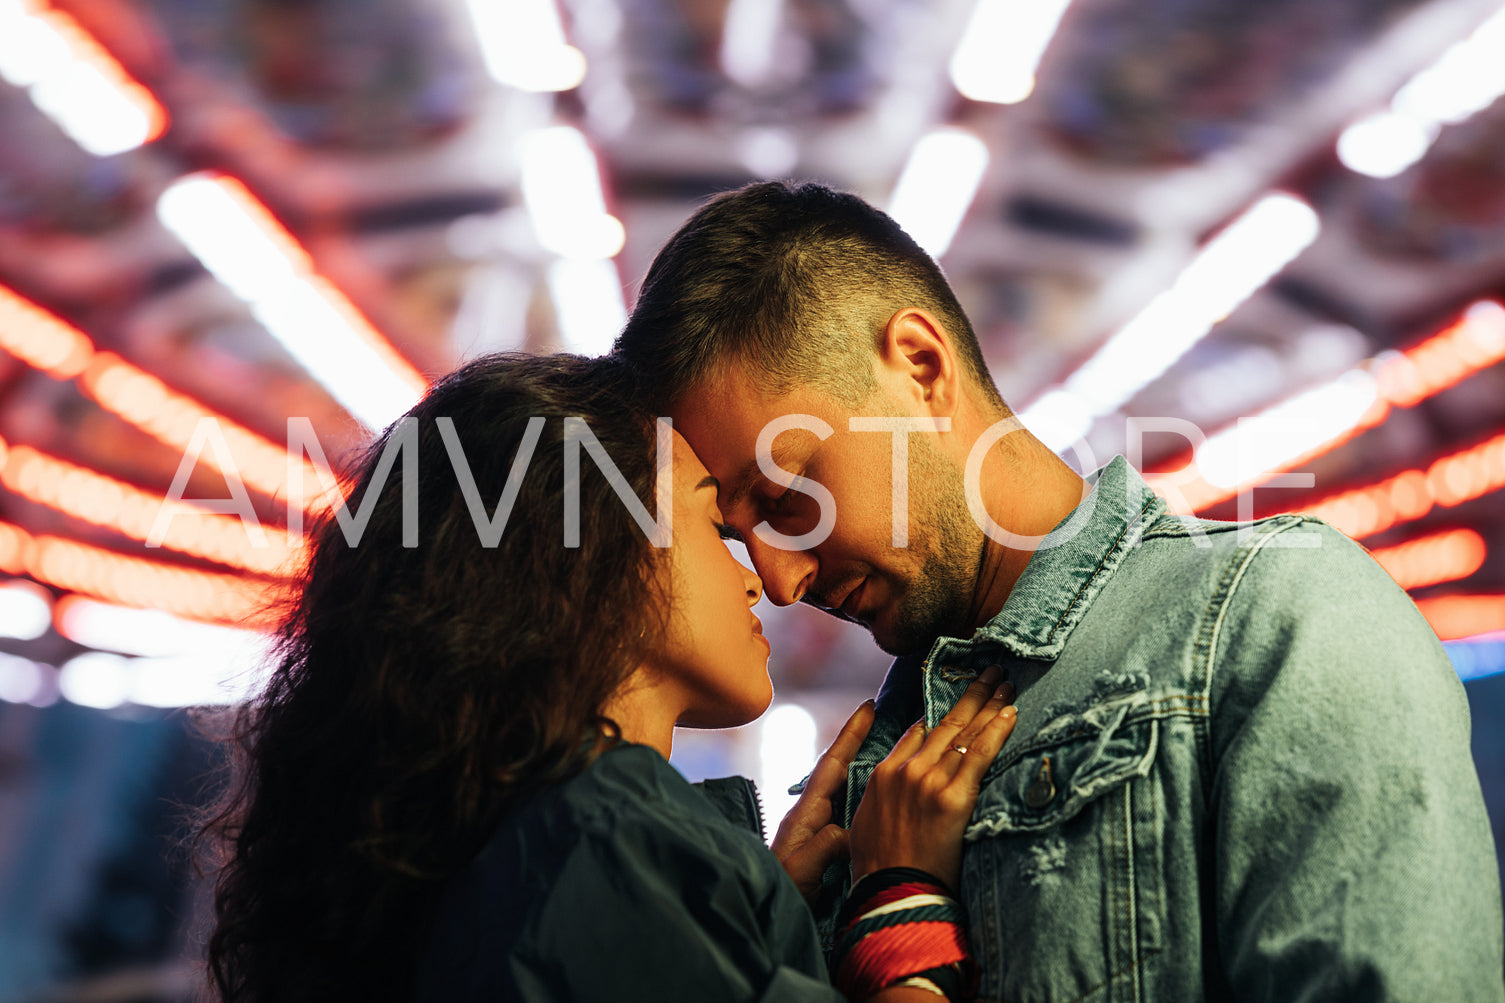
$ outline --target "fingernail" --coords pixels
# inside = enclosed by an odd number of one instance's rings
[[[1015,690],[1013,685],[1009,682],[1005,682],[999,686],[995,696],[1011,702],[1015,695]]]
[[[984,669],[979,678],[982,682],[991,684],[997,681],[1001,675],[1001,667],[997,665],[990,665]]]
[[[1017,708],[1011,704],[1002,709],[999,713],[1001,717],[1010,718],[1014,718],[1017,714]]]

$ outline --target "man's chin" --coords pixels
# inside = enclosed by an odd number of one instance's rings
[[[884,609],[876,613],[872,622],[847,615],[839,609],[811,603],[815,608],[836,619],[862,627],[869,632],[877,646],[887,654],[897,657],[922,653],[927,650],[936,638],[947,631],[943,628],[931,623],[917,623],[911,618],[905,618],[902,611]]]
[[[872,635],[877,646],[887,654],[897,657],[920,654],[928,650],[937,634],[927,628],[910,623],[894,623],[895,617],[879,617],[873,624],[864,624]]]

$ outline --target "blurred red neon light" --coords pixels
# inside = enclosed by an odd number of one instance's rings
[[[14,524],[0,523],[0,568],[12,574],[27,574],[47,584],[125,605],[159,609],[187,618],[248,626],[267,626],[273,619],[268,602],[274,598],[274,584],[231,575],[173,566],[47,535],[34,536]]]
[[[248,485],[271,498],[286,498],[289,458],[286,449],[167,386],[163,381],[110,352],[97,352],[91,340],[78,329],[0,285],[0,347],[56,379],[77,379],[81,390],[102,407],[179,452],[186,449],[201,418],[214,418],[236,464],[235,471],[220,470],[214,450],[203,450],[198,460],[228,477],[232,472]],[[321,470],[305,457],[301,461],[305,512],[316,517],[328,511],[334,500],[323,491],[323,483],[335,475]]]
[[[1391,407],[1410,407],[1505,359],[1505,310],[1488,300],[1472,306],[1457,322],[1403,352],[1380,357],[1371,363],[1379,398],[1352,426],[1335,436],[1311,444],[1309,448],[1276,467],[1265,470],[1245,484],[1255,484],[1277,471],[1291,469],[1334,449],[1387,419]],[[1179,512],[1200,511],[1235,496],[1239,488],[1212,484],[1194,471],[1194,461],[1188,453],[1186,463],[1176,470],[1149,475],[1147,479],[1153,488],[1164,493],[1179,491],[1182,503],[1175,506]]]
[[[0,347],[30,365],[57,379],[66,380],[80,375],[94,354],[93,345],[89,338],[70,325],[4,287],[0,285]]]
[[[1402,588],[1413,589],[1468,577],[1483,565],[1487,552],[1485,541],[1477,532],[1469,529],[1456,529],[1428,535],[1401,544],[1372,551],[1371,555]]]
[[[188,502],[166,499],[107,476],[19,444],[6,449],[0,469],[0,483],[17,494],[91,524],[114,529],[133,539],[147,541],[160,510],[165,508],[174,514],[161,543],[170,549],[259,574],[275,576],[293,574],[303,556],[303,547],[289,547],[285,534],[267,526],[259,545],[254,542],[240,518],[206,511]]]
[[[1355,539],[1371,536],[1399,524],[1421,518],[1435,506],[1452,507],[1505,487],[1505,432],[1474,446],[1441,457],[1424,470],[1410,469],[1371,485],[1327,496],[1301,506],[1299,510],[1320,517]]]
[[[309,253],[264,204],[238,179],[225,175],[218,175],[213,179],[255,226],[265,234],[296,273],[306,275],[321,298],[335,309],[341,318],[370,348],[384,365],[419,396],[427,391],[429,382],[371,323],[343,292],[326,278],[316,273]]]
[[[1417,605],[1441,640],[1454,640],[1487,633],[1505,631],[1505,594],[1473,594],[1417,599]]]

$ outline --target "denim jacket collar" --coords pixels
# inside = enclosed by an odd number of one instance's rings
[[[1165,502],[1156,496],[1121,455],[1087,477],[1092,489],[1075,510],[1056,527],[1030,559],[1001,610],[974,635],[974,641],[992,640],[1024,658],[1052,659],[1058,656],[1071,632],[1123,558],[1137,544],[1144,531],[1165,510]]]
[[[1048,663],[1058,656],[1074,628],[1125,556],[1138,544],[1145,530],[1165,512],[1165,505],[1121,455],[1086,478],[1092,489],[1075,510],[1060,523],[1033,554],[1001,610],[969,638],[938,637],[925,656],[900,657],[891,668],[876,699],[880,717],[911,722],[924,711],[931,724],[944,714],[983,665],[975,663],[979,652],[1005,650],[1022,659]],[[1024,690],[1017,673],[1012,672],[1017,690]]]

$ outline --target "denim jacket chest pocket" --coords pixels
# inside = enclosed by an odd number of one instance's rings
[[[1143,692],[1109,698],[1083,713],[1056,717],[1012,753],[1008,748],[986,777],[967,837],[962,880],[971,913],[973,942],[983,973],[980,999],[1012,1002],[1143,999],[1145,961],[1162,947],[1164,920],[1163,814],[1154,773],[1160,727]],[[1042,920],[1061,936],[1043,940],[1037,933]],[[1028,953],[1012,947],[1032,943]]]

